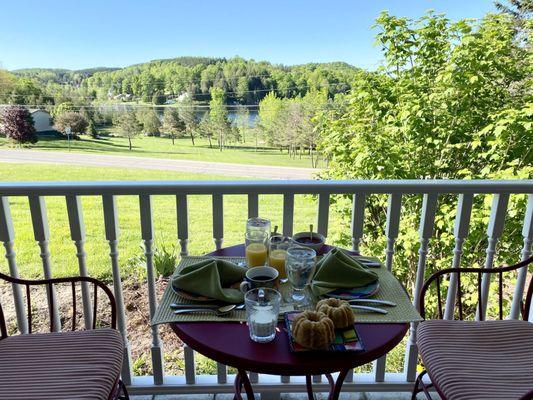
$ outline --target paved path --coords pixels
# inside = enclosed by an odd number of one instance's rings
[[[311,179],[318,170],[309,168],[300,168],[269,166],[250,165],[171,159],[95,154],[74,153],[17,149],[0,149],[0,162],[29,163],[64,164],[82,166],[128,168],[196,173],[215,174],[227,176],[272,179],[296,180],[301,179]]]

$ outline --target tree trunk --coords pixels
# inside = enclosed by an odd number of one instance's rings
[[[190,136],[192,143],[193,146],[195,146],[194,136],[191,130]]]
[[[212,145],[211,136],[208,136],[209,143],[209,147],[212,148]]]
[[[171,135],[172,141],[172,145],[176,144],[175,143],[175,139],[174,134]]]
[[[128,137],[129,145],[129,150],[131,151],[132,150],[132,146],[131,137]]]

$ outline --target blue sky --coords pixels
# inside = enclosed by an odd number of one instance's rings
[[[3,0],[0,9],[0,67],[11,69],[30,67],[48,67],[76,69],[99,66],[125,66],[154,59],[182,56],[204,56],[227,57],[238,56],[286,64],[296,64],[308,62],[343,61],[365,68],[375,68],[380,60],[379,50],[373,46],[375,32],[371,27],[376,16],[384,9],[396,15],[418,18],[429,9],[445,13],[452,19],[481,17],[487,12],[495,9],[491,0],[273,0],[266,1],[240,0],[217,1],[213,0],[91,0],[14,1]]]

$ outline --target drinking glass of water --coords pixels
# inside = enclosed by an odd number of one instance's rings
[[[308,302],[305,293],[305,288],[310,282],[315,271],[316,253],[313,249],[301,247],[293,246],[287,250],[287,253],[285,263],[288,279],[291,285],[292,289],[291,299],[297,305],[304,305]]]
[[[278,320],[280,306],[281,296],[279,292],[270,288],[257,288],[249,291],[245,294],[245,301],[247,318],[247,322],[249,329],[250,337],[254,342],[265,343],[274,340],[276,332],[276,327]]]

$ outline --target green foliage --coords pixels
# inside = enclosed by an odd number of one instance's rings
[[[167,277],[171,275],[174,271],[176,267],[177,263],[177,250],[175,245],[172,245],[170,249],[161,244],[154,252],[154,265],[155,269],[160,276]]]
[[[136,114],[137,119],[142,126],[142,133],[148,136],[160,136],[160,132],[161,122],[155,110],[150,108],[151,109],[139,109]]]
[[[66,112],[73,112],[75,111],[75,107],[73,103],[69,101],[67,101],[59,104],[52,109],[51,113],[52,117],[56,118],[57,117],[62,114]]]
[[[332,109],[324,111],[316,117],[323,137],[320,145],[330,164],[324,178],[341,179],[424,179],[428,178],[465,179],[531,179],[533,175],[532,133],[531,63],[531,56],[517,39],[512,20],[505,15],[488,15],[479,22],[464,20],[452,23],[443,16],[430,13],[415,21],[382,13],[377,20],[377,43],[383,51],[386,64],[376,72],[361,74],[354,83],[351,93],[343,97],[347,104],[342,112]],[[418,245],[417,227],[421,206],[421,197],[405,196],[403,200],[403,215],[397,244],[396,273],[412,285],[415,279]],[[450,267],[454,240],[450,227],[456,212],[456,197],[440,195],[434,236],[428,257],[429,271]],[[464,265],[478,266],[482,264],[487,243],[486,230],[491,198],[476,195],[469,236],[464,245]],[[511,262],[517,259],[522,244],[520,232],[525,204],[524,196],[512,196],[509,204],[505,235],[500,242],[497,262]],[[386,199],[382,196],[369,196],[366,225],[365,252],[381,255],[386,245],[384,234]],[[339,210],[349,215],[350,205],[348,199],[338,198],[335,203]],[[342,237],[344,243],[349,244],[349,237]]]

